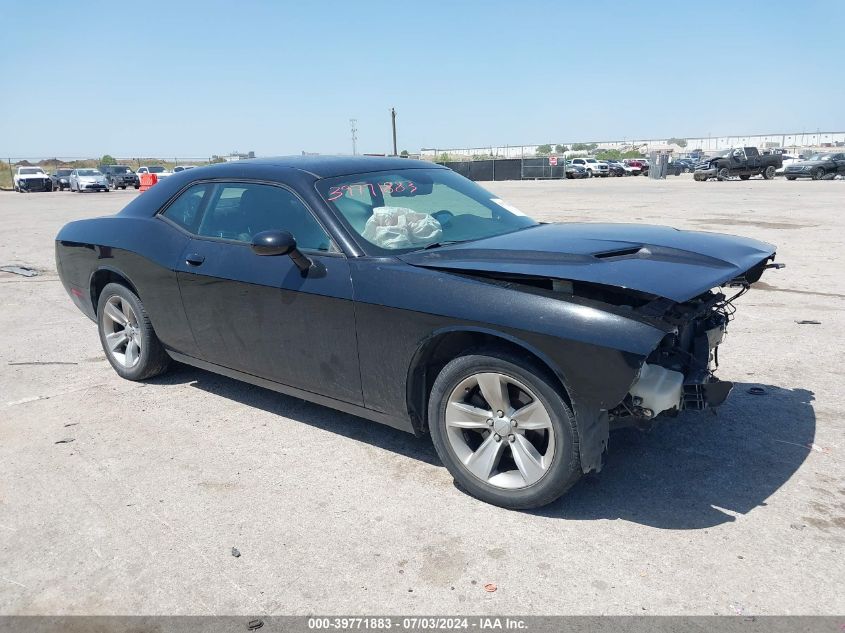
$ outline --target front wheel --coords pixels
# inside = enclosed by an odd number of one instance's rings
[[[729,168],[722,168],[718,170],[717,175],[717,179],[720,181],[728,180],[730,177],[730,173],[728,169]]]
[[[457,357],[445,366],[436,379],[430,395],[428,421],[435,449],[460,488],[484,502],[511,509],[527,509],[543,506],[559,498],[578,480],[581,474],[578,439],[574,416],[562,397],[555,379],[539,364],[493,351]]]
[[[812,173],[812,179],[815,180],[819,180],[823,179],[824,175],[824,171],[823,168],[819,167],[819,168],[814,169]]]
[[[122,377],[129,380],[137,381],[149,378],[165,372],[169,366],[170,358],[155,333],[140,298],[125,286],[111,282],[105,286],[100,295],[97,308],[98,326],[101,343],[108,359],[115,371]]]

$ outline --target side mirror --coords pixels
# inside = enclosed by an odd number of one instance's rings
[[[314,263],[297,248],[295,237],[290,232],[281,230],[267,230],[254,235],[251,242],[251,248],[257,255],[266,256],[271,256],[288,255],[296,266],[304,273],[308,271]]]

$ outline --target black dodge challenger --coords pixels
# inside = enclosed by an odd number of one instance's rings
[[[114,216],[71,222],[56,237],[56,264],[64,286],[77,306],[97,324],[104,351],[119,376],[139,381],[165,372],[172,359],[380,422],[419,435],[430,434],[439,456],[462,488],[482,500],[509,508],[534,508],[558,498],[586,472],[600,469],[611,428],[650,425],[656,418],[722,404],[732,385],[714,377],[718,347],[734,310],[732,302],[774,265],[775,247],[750,239],[657,226],[541,223],[445,167],[401,158],[300,157],[243,161],[188,170],[161,181]]]

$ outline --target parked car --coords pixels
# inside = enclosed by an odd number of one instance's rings
[[[53,187],[51,178],[41,167],[35,166],[18,166],[13,176],[13,189],[20,193],[26,193],[39,191],[46,192],[52,191]]]
[[[148,173],[155,174],[159,181],[170,176],[174,173],[169,171],[165,167],[158,165],[152,165],[150,166],[142,166],[137,170],[137,174],[139,178],[143,174]]]
[[[69,187],[69,177],[72,171],[71,169],[58,169],[55,173],[50,176],[52,183],[53,190],[63,191]]]
[[[399,158],[305,156],[222,164],[185,171],[164,180],[114,216],[74,221],[62,228],[56,239],[57,273],[74,304],[97,325],[106,357],[121,378],[140,381],[163,373],[176,360],[432,438],[436,452],[462,488],[483,501],[510,508],[535,508],[555,500],[586,472],[600,470],[610,428],[651,425],[654,419],[723,404],[733,385],[715,378],[712,360],[734,310],[733,301],[774,265],[775,247],[753,239],[657,226],[539,223],[452,170],[423,161]],[[739,289],[730,298],[718,287]]]
[[[621,160],[619,159],[611,159],[607,161],[611,168],[617,167],[617,175],[627,176],[638,175],[640,170],[631,167]],[[621,174],[618,173],[618,169],[621,168],[622,172]]]
[[[583,165],[577,165],[567,162],[565,169],[566,178],[573,179],[588,178],[589,176],[586,169]]]
[[[615,176],[619,177],[627,175],[625,167],[623,164],[613,161],[607,160],[609,161],[600,161],[608,165],[608,172],[610,176]]]
[[[625,159],[623,162],[633,170],[633,175],[648,175],[648,163],[643,159]]]
[[[114,189],[126,189],[127,187],[140,188],[140,180],[136,173],[132,171],[129,167],[122,165],[102,165],[98,168],[106,177],[110,187]]]
[[[91,191],[109,191],[108,182],[105,175],[97,169],[88,168],[73,169],[69,177],[69,182],[70,190],[78,192]]]
[[[173,173],[177,173],[183,171],[195,168],[197,166],[193,165],[179,165],[174,167],[173,172]]]
[[[783,175],[785,168],[794,163],[801,161],[806,160],[807,157],[803,154],[794,155],[790,154],[783,154],[782,166],[776,170],[776,175]]]
[[[609,174],[609,170],[607,164],[601,162],[594,158],[573,158],[571,160],[572,164],[583,166],[586,170],[589,177],[607,177]]]
[[[761,154],[756,147],[741,147],[724,150],[715,156],[697,165],[694,174],[695,181],[705,181],[711,178],[726,180],[736,175],[742,180],[746,180],[755,175],[761,175],[768,180],[774,178],[776,171],[782,164],[783,158],[781,154]]]
[[[678,167],[675,169],[681,173],[691,173],[695,171],[696,161],[689,159],[675,159],[669,164],[674,164]]]
[[[811,178],[814,180],[820,180],[826,177],[841,174],[845,174],[845,153],[823,153],[812,155],[809,159],[795,162],[786,167],[784,171],[784,175],[787,180],[794,180],[797,178]]]

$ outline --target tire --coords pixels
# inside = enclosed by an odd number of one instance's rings
[[[824,178],[825,172],[824,174],[824,169],[820,167],[816,167],[812,172],[812,179],[815,180],[821,180]]]
[[[547,370],[533,361],[492,350],[485,350],[456,358],[444,367],[434,382],[429,399],[428,422],[435,449],[460,488],[481,501],[509,509],[527,509],[541,507],[557,499],[576,483],[581,475],[578,437],[574,416],[559,392],[557,382]],[[505,390],[505,401],[488,403],[481,390],[480,374],[487,385],[514,385]],[[527,403],[532,406],[532,413],[526,413],[522,424],[536,426],[530,430],[514,425],[508,416],[521,410]],[[466,464],[474,461],[476,474]],[[473,424],[472,428],[462,428],[458,424]],[[480,453],[491,460],[479,458]]]
[[[593,171],[592,169],[588,169],[586,170],[588,175],[587,176],[588,178],[592,178],[593,176]]]
[[[115,371],[124,379],[138,381],[162,374],[168,369],[170,358],[156,335],[141,301],[135,294],[125,286],[115,283],[110,283],[105,286],[100,294],[97,307],[98,332],[106,356]]]
[[[742,175],[741,174],[740,179],[744,181],[749,180],[751,176],[749,175]]]
[[[730,173],[728,169],[723,167],[724,168],[720,168],[717,172],[717,180],[721,181],[728,180],[730,177]]]
[[[773,165],[769,165],[763,170],[762,175],[765,180],[770,180],[774,179],[777,170]]]
[[[140,188],[140,185],[136,185],[138,184],[134,185],[134,189],[136,189],[136,190]]]

